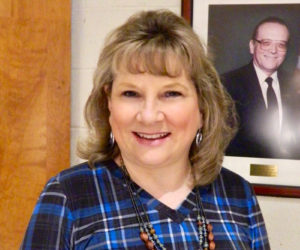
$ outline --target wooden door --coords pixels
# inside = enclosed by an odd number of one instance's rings
[[[48,179],[62,169],[68,167],[69,162],[70,88],[70,0],[0,0],[0,250],[7,250],[18,249],[20,245],[35,203],[43,187]]]

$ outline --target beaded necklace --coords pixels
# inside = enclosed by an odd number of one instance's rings
[[[140,239],[144,242],[146,249],[151,250],[167,250],[165,246],[161,242],[158,237],[155,230],[152,225],[150,221],[149,217],[144,206],[139,197],[137,190],[135,190],[134,185],[126,168],[126,167],[121,159],[121,165],[123,172],[123,174],[126,184],[136,215],[137,220],[139,225],[140,233]],[[199,241],[199,250],[203,249],[206,250],[211,250],[215,249],[214,236],[212,232],[212,225],[207,221],[199,192],[199,188],[194,189],[196,193],[197,213],[197,222]],[[137,203],[141,204],[139,209],[139,207]]]

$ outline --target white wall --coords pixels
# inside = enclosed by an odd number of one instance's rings
[[[263,213],[269,236],[270,243],[273,250],[300,250],[300,245],[299,243],[300,239],[300,199],[284,198],[271,197],[259,196],[258,198],[261,209]]]
[[[125,21],[129,16],[137,11],[142,10],[162,8],[169,9],[180,15],[181,5],[181,0],[72,0],[72,44],[71,99],[71,165],[79,163],[80,159],[75,156],[76,141],[80,135],[85,133],[83,115],[83,110],[84,104],[92,87],[92,79],[94,70],[100,50],[103,44],[103,40],[107,33],[114,28]],[[272,249],[284,249],[295,250],[300,248],[297,244],[300,239],[300,199],[293,199],[269,197],[262,197],[258,197],[262,211],[264,215]]]

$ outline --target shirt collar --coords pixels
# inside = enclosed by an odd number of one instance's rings
[[[277,83],[278,81],[277,71],[276,71],[271,75],[269,76],[264,72],[257,66],[256,66],[253,61],[253,65],[255,69],[260,85],[266,81],[264,80],[268,77],[272,77],[274,83]]]

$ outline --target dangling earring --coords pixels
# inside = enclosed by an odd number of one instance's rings
[[[203,138],[203,136],[200,130],[201,129],[198,129],[195,140],[196,146],[199,147],[201,142]]]
[[[115,143],[115,139],[113,134],[112,131],[110,132],[109,143],[110,147],[113,148]]]

